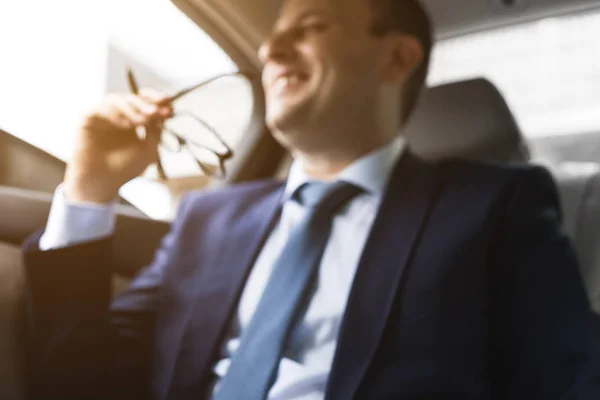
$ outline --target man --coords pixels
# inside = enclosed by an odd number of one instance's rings
[[[596,353],[591,332],[592,316],[579,278],[573,250],[561,232],[556,188],[544,169],[455,162],[428,164],[411,154],[398,131],[411,112],[427,73],[431,42],[428,17],[413,0],[286,0],[272,34],[260,51],[267,104],[267,122],[278,141],[293,153],[295,161],[287,183],[259,182],[188,196],[152,265],[110,306],[110,237],[114,221],[110,204],[120,186],[141,173],[155,158],[160,124],[172,114],[169,104],[158,94],[112,96],[84,120],[75,154],[54,203],[46,232],[26,244],[34,394],[39,398],[274,399],[600,399]],[[141,142],[134,133],[136,125],[148,128],[147,138]]]

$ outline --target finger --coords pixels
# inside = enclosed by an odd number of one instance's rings
[[[138,96],[134,95],[130,95],[124,99],[131,107],[135,108],[138,112],[143,114],[149,122],[158,122],[162,123],[166,119],[173,117],[173,109],[169,106],[158,106]]]
[[[156,138],[160,138],[161,133],[163,128],[163,122],[151,122],[145,125],[138,125],[134,127],[137,136],[140,141],[143,141]]]
[[[112,116],[111,123],[115,125],[119,129],[125,131],[131,131],[136,129],[136,127],[140,125],[133,122],[130,117],[126,115],[119,109],[115,109]]]
[[[120,97],[115,97],[111,102],[114,112],[118,112],[118,113],[123,115],[130,120],[133,126],[143,126],[148,124],[151,118],[145,114],[134,105],[128,98]]]
[[[153,121],[145,126],[150,135],[155,133],[160,134],[164,128],[164,122],[162,121]]]
[[[159,107],[151,101],[146,100],[140,96],[135,95],[131,94],[124,99],[130,106],[134,108],[139,112],[149,117],[154,116],[158,114]]]
[[[165,93],[151,88],[142,88],[139,92],[139,96],[148,101],[157,104],[163,104],[169,100],[169,96]]]
[[[155,127],[153,128],[148,128],[147,130],[147,134],[146,139],[145,141],[147,146],[151,148],[157,148],[160,142],[162,133],[162,129],[159,129]]]
[[[123,130],[128,130],[136,128],[134,122],[122,112],[121,108],[117,106],[112,102],[106,102],[96,107],[96,108],[86,119],[85,123],[90,126],[97,126],[102,128],[100,129],[106,129],[112,127]]]
[[[152,121],[159,123],[163,122],[167,119],[173,117],[174,111],[170,104],[166,106],[159,106],[144,99],[138,96],[132,95],[130,97],[126,98],[127,102],[133,107],[142,113]]]
[[[140,145],[143,149],[143,153],[146,157],[146,161],[149,165],[154,162],[158,159],[158,150],[160,142],[161,130],[148,130],[145,140],[140,142]]]
[[[169,97],[165,93],[152,89],[147,88],[140,90],[139,97],[148,102],[149,102],[158,107],[157,113],[156,114],[164,119],[173,117],[174,113],[173,107]]]

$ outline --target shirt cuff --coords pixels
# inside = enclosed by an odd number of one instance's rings
[[[60,184],[54,194],[46,229],[39,243],[39,248],[43,251],[71,246],[104,238],[113,234],[116,220],[115,207],[115,202],[104,204],[70,201],[64,194],[63,188]]]

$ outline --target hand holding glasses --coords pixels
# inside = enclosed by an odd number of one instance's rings
[[[222,178],[225,174],[225,162],[233,156],[233,151],[217,132],[215,126],[234,140],[248,126],[249,120],[243,118],[252,116],[254,94],[250,74],[234,73],[219,76],[181,91],[172,96],[165,96],[147,89],[138,94],[110,94],[85,115],[76,134],[72,157],[68,164],[63,184],[63,191],[67,198],[74,201],[98,203],[109,203],[114,201],[122,185],[139,176],[152,164],[157,163],[160,178],[167,179],[167,171],[163,168],[167,155],[163,152],[160,160],[159,147],[175,155],[168,158],[174,162],[173,166],[181,170],[198,167],[198,173]],[[132,92],[137,93],[138,87],[133,74],[129,71],[129,83]],[[184,163],[174,160],[180,153]]]
[[[182,90],[166,98],[163,102],[171,104],[174,110],[174,116],[165,122],[160,139],[160,145],[164,150],[174,153],[186,153],[193,158],[201,171],[206,175],[223,179],[226,174],[225,162],[233,157],[233,151],[218,133],[216,129],[203,118],[197,115],[191,110],[187,110],[184,105],[180,108],[178,104],[193,103],[193,99],[200,89],[218,80],[234,77],[249,78],[248,74],[241,72],[236,72],[217,76]],[[127,73],[131,93],[138,94],[138,85],[132,71],[128,68]],[[160,179],[168,179],[166,172],[159,156],[156,163]]]

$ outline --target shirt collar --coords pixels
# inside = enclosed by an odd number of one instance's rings
[[[334,180],[339,181],[343,181],[354,184],[370,194],[378,197],[382,196],[387,186],[392,170],[398,161],[405,149],[405,138],[399,137],[388,144],[372,152],[367,154],[353,163],[341,172]],[[305,173],[302,164],[299,160],[295,160],[292,165],[287,181],[285,190],[284,201],[287,201],[298,188],[305,183],[314,180]]]

